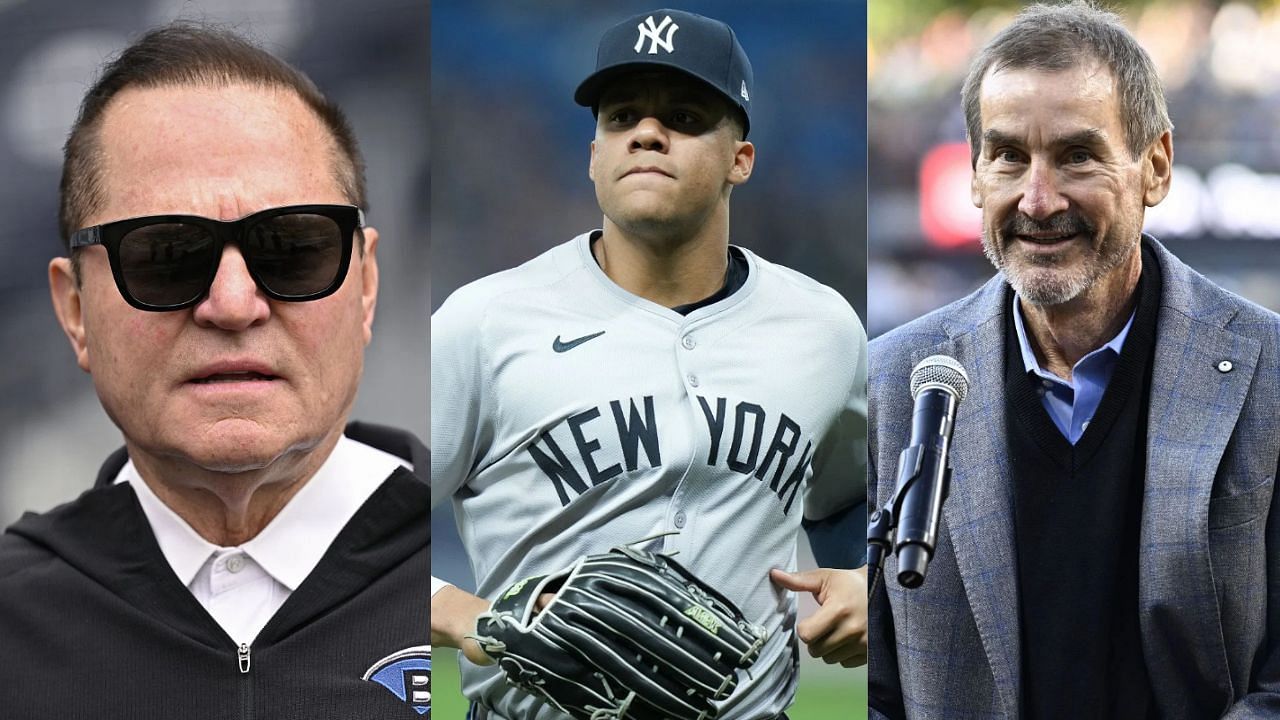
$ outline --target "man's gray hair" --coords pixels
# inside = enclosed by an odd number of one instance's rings
[[[982,123],[979,98],[984,78],[991,70],[1028,69],[1054,72],[1074,68],[1091,59],[1102,62],[1114,77],[1120,98],[1120,112],[1128,149],[1134,158],[1172,127],[1162,86],[1150,57],[1114,13],[1105,10],[1086,0],[1076,0],[1065,4],[1036,4],[1025,9],[985,47],[972,63],[962,89],[962,97],[972,162],[975,167],[982,143]]]

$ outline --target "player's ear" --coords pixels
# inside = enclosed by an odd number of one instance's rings
[[[983,207],[983,198],[981,172],[978,168],[975,168],[971,176],[971,201],[974,206],[980,209]]]
[[[747,182],[753,170],[755,155],[753,143],[745,141],[735,141],[734,161],[726,181],[731,185],[739,185]]]
[[[595,172],[594,167],[596,155],[596,144],[594,140],[590,144],[590,150],[589,169],[588,173],[591,180],[594,181],[595,177]]]
[[[1164,200],[1170,190],[1173,161],[1173,152],[1171,131],[1166,131],[1148,147],[1144,156],[1144,202],[1148,207],[1152,207]]]
[[[983,191],[981,161],[981,147],[975,147],[971,144],[975,141],[967,136],[967,139],[970,143],[972,163],[971,184],[971,201],[974,206],[980,209],[983,207]]]
[[[48,268],[51,297],[56,316],[70,342],[78,364],[84,372],[90,371],[89,357],[82,306],[81,288],[70,258],[58,257],[51,261]]]
[[[375,314],[379,281],[378,269],[376,259],[376,249],[379,237],[378,231],[372,227],[366,227],[362,230],[364,241],[364,252],[360,265],[361,283],[361,298],[363,318],[363,327],[364,343],[369,343],[372,336],[372,326]]]

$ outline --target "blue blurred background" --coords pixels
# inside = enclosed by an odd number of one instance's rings
[[[574,87],[594,69],[597,41],[604,30],[631,15],[660,8],[656,2],[627,0],[435,0],[432,4],[432,309],[463,283],[516,265],[602,223],[587,168],[594,123],[592,113],[572,102]],[[865,319],[866,230],[866,4],[860,0],[759,0],[748,3],[725,0],[695,0],[675,7],[723,20],[733,28],[751,60],[755,78],[750,138],[758,150],[753,178],[732,193],[730,240],[839,290]],[[807,692],[832,696],[833,702],[795,710],[793,718],[861,717],[865,715],[862,672],[805,664],[801,677]],[[475,588],[448,502],[433,513],[433,572],[468,589]],[[446,707],[446,685],[435,684],[437,710]],[[802,617],[815,609],[808,597],[802,599]],[[800,541],[805,563],[812,564],[805,541]]]
[[[120,434],[101,410],[89,378],[80,371],[52,312],[46,278],[47,261],[62,252],[56,225],[61,149],[81,99],[102,64],[146,29],[181,17],[229,25],[300,67],[348,112],[368,162],[369,222],[382,232],[379,254],[382,284],[373,342],[367,354],[364,380],[353,417],[398,425],[426,438],[428,419],[428,200],[429,8],[424,0],[367,0],[358,7],[342,0],[121,0],[108,3],[91,0],[0,0],[0,177],[0,344],[4,358],[0,373],[0,525],[9,525],[23,510],[45,510],[88,489],[104,456],[121,444]]]
[[[1221,285],[1274,310],[1280,310],[1280,64],[1280,5],[1276,2],[1211,2],[1207,0],[1133,0],[1105,3],[1118,12],[1153,59],[1164,82],[1174,128],[1175,174],[1170,196],[1148,212],[1146,228],[1186,262]],[[871,1],[869,9],[868,97],[869,189],[869,332],[873,337],[970,292],[994,273],[980,251],[976,210],[969,201],[970,168],[959,91],[971,57],[1022,8],[1022,2],[965,0]]]

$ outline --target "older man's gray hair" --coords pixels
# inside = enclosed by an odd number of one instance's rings
[[[1151,59],[1116,15],[1084,0],[1063,4],[1036,4],[1025,9],[985,47],[973,62],[963,86],[962,96],[972,161],[975,167],[982,143],[982,129],[979,98],[984,78],[991,70],[1022,69],[1063,71],[1093,60],[1102,62],[1113,75],[1120,98],[1120,111],[1128,149],[1135,158],[1166,131],[1172,129],[1162,86]]]

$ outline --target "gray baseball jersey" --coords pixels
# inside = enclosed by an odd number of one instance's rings
[[[591,255],[591,234],[584,234],[512,270],[489,276],[457,290],[432,317],[432,504],[450,497],[481,595],[491,600],[517,580],[561,569],[580,556],[666,532],[646,547],[670,553],[772,633],[757,663],[724,705],[724,719],[775,718],[794,696],[798,663],[795,594],[773,586],[767,574],[774,567],[794,570],[800,518],[821,519],[865,500],[866,440],[866,335],[855,313],[838,293],[796,272],[744,252],[750,274],[736,293],[684,315],[624,291],[605,275]],[[532,697],[505,684],[498,669],[462,662],[464,692],[507,718],[547,720],[561,716]]]

